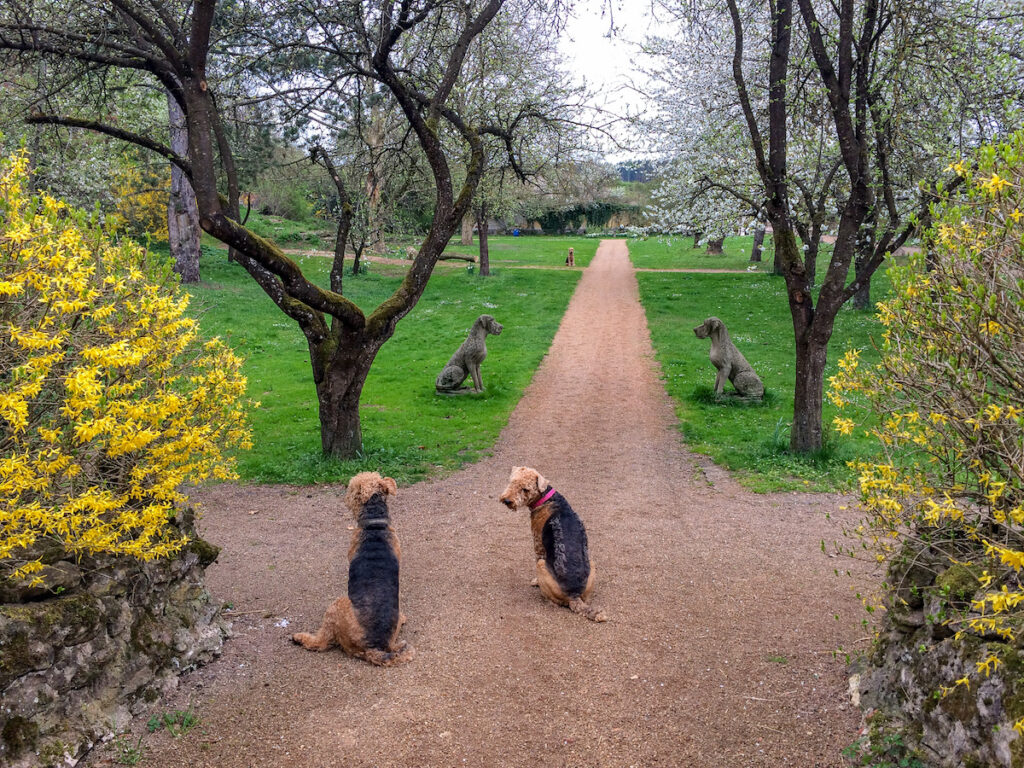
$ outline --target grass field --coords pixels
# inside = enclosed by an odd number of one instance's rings
[[[793,334],[783,279],[761,274],[745,275],[662,273],[638,273],[640,292],[667,390],[674,399],[682,433],[692,450],[709,455],[715,462],[736,472],[741,482],[759,491],[799,488],[830,490],[846,488],[852,477],[845,461],[871,453],[875,444],[867,438],[830,435],[825,451],[815,457],[801,458],[788,454],[789,426],[791,421],[794,368]],[[732,400],[716,403],[712,389],[716,373],[708,358],[710,341],[695,338],[692,330],[710,315],[723,319],[733,340],[765,384],[766,395],[761,405]],[[881,331],[873,312],[845,309],[840,312],[830,349],[827,376],[835,372],[835,363],[849,344],[863,350],[863,360],[868,363],[875,358],[870,336]],[[874,295],[880,297],[889,289],[885,276],[875,278]],[[836,412],[826,403],[824,421],[829,427]]]
[[[749,261],[753,240],[752,236],[726,238],[723,249],[726,254],[714,256],[706,254],[706,242],[693,249],[693,237],[676,236],[670,237],[652,236],[647,238],[632,238],[626,240],[632,262],[637,269],[714,269],[745,270],[753,264]],[[758,270],[771,270],[773,254],[769,249],[762,253],[762,261],[758,265]],[[764,245],[771,246],[771,240],[768,236]]]
[[[293,323],[282,315],[239,267],[228,264],[224,250],[207,248],[203,260],[204,283],[193,291],[206,333],[223,335],[246,360],[250,396],[262,404],[252,415],[256,448],[238,457],[242,479],[258,482],[310,483],[343,480],[360,469],[378,468],[405,483],[459,467],[489,451],[554,335],[581,272],[564,268],[565,250],[574,246],[578,266],[589,264],[600,242],[596,237],[491,237],[493,277],[484,279],[463,269],[438,269],[419,303],[380,352],[364,389],[361,408],[365,453],[359,461],[336,462],[320,456],[317,404],[304,339]],[[845,487],[852,477],[844,462],[874,449],[866,438],[831,437],[825,452],[808,460],[786,453],[792,414],[793,362],[792,328],[782,280],[760,272],[731,275],[640,272],[640,291],[668,392],[676,402],[682,433],[690,447],[737,473],[753,489],[809,488],[823,491]],[[710,314],[723,318],[738,346],[764,381],[767,393],[763,404],[715,403],[712,390],[715,372],[707,358],[709,341],[696,339],[691,330]],[[464,337],[477,314],[492,314],[507,327],[502,336],[488,338],[489,357],[483,367],[485,393],[454,398],[438,397],[432,388],[435,375]],[[688,247],[693,241],[652,239],[627,241],[634,264],[652,264],[661,269],[692,268],[714,258],[746,264],[749,237],[726,242],[727,257],[708,257]],[[400,280],[405,268],[373,263],[368,274],[346,278],[345,294],[368,312],[389,295]],[[866,361],[874,356],[869,337],[879,328],[872,312],[841,311],[830,352],[830,374],[848,342],[864,350]],[[304,269],[324,283],[330,260],[312,255],[298,258]],[[875,297],[883,296],[889,283],[883,275],[875,278]],[[475,252],[475,247],[451,246],[455,252]],[[825,424],[835,415],[826,405]]]
[[[304,246],[311,248],[327,248],[336,228],[335,223],[317,219],[305,222],[292,221],[278,216],[262,215],[253,211],[246,222],[248,228],[261,237],[271,238],[280,245],[286,247]]]
[[[250,397],[262,404],[252,415],[255,449],[239,455],[239,472],[244,481],[303,484],[346,480],[355,472],[372,468],[393,476],[403,484],[470,462],[489,450],[549,346],[580,274],[570,270],[501,270],[489,279],[467,274],[465,270],[438,270],[420,301],[379,353],[363,391],[361,410],[365,455],[360,460],[340,462],[321,457],[317,405],[305,340],[294,323],[283,315],[239,266],[227,263],[225,250],[205,248],[202,266],[203,284],[191,290],[204,332],[223,336],[246,361]],[[506,326],[502,335],[488,338],[489,355],[482,369],[485,393],[445,398],[434,393],[434,379],[479,314],[492,314]],[[346,278],[345,294],[367,312],[391,293],[401,280],[402,268],[372,264],[369,274]],[[324,282],[330,259],[310,256],[297,258],[306,273]]]
[[[590,263],[600,243],[600,239],[575,236],[518,236],[502,235],[488,237],[489,257],[492,269],[499,269],[503,266],[565,267],[565,261],[569,247],[574,247],[574,259],[577,268],[584,267]],[[453,239],[446,252],[477,256],[479,252],[478,240],[475,236],[473,246],[459,245],[457,239]]]

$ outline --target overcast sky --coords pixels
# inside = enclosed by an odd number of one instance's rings
[[[644,99],[635,86],[644,87],[643,77],[638,70],[643,58],[637,44],[650,34],[657,32],[647,0],[580,0],[559,44],[565,56],[567,69],[586,81],[590,90],[602,93],[595,106],[620,111],[627,108],[634,113],[645,108]],[[626,155],[613,151],[608,159],[621,159]],[[609,35],[613,17],[615,32]]]

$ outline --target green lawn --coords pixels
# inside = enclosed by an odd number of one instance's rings
[[[574,246],[578,267],[589,263],[600,242],[596,237],[492,237],[493,277],[481,278],[462,269],[437,270],[420,302],[380,352],[364,389],[361,410],[366,455],[357,461],[329,461],[320,456],[317,406],[304,339],[294,324],[278,311],[239,267],[227,263],[223,249],[205,249],[202,285],[193,290],[205,333],[223,335],[246,360],[250,396],[262,404],[253,414],[254,449],[238,457],[242,479],[258,482],[312,483],[344,480],[361,469],[378,469],[406,483],[458,467],[487,453],[549,346],[581,272],[574,269],[507,269],[512,266],[563,267],[566,249]],[[641,295],[669,394],[675,399],[683,436],[691,447],[737,473],[742,482],[755,489],[808,488],[823,490],[846,487],[852,477],[844,462],[873,449],[871,440],[831,436],[825,453],[810,460],[790,456],[786,450],[792,413],[793,355],[792,329],[782,280],[762,273],[730,274],[638,273]],[[715,371],[708,360],[709,341],[696,339],[691,330],[710,314],[723,318],[738,346],[764,381],[767,393],[763,404],[715,403],[711,392]],[[488,338],[489,356],[483,367],[485,393],[454,398],[436,396],[432,385],[436,374],[462,340],[477,314],[490,313],[507,327],[502,336]],[[368,312],[391,293],[405,269],[373,263],[368,274],[346,278],[345,294]],[[841,311],[830,352],[830,375],[849,340],[872,359],[871,334],[879,331],[872,312]],[[680,267],[710,258],[738,260],[747,256],[708,257],[677,248],[682,241],[628,240],[633,262],[657,264],[662,268]],[[305,271],[324,282],[330,259],[314,256],[298,258]],[[729,254],[745,254],[750,238],[725,243]],[[875,298],[888,290],[885,275],[875,278]],[[825,424],[836,414],[826,405]]]
[[[714,269],[745,270],[754,264],[749,261],[753,240],[752,236],[727,238],[724,244],[725,255],[714,256],[706,254],[706,241],[697,248],[693,248],[693,238],[686,236],[652,236],[645,238],[632,238],[626,240],[632,262],[639,269]],[[772,251],[766,250],[762,254],[762,262],[757,264],[759,271],[770,270],[772,265]],[[766,248],[771,248],[770,235],[765,241]]]
[[[246,222],[247,227],[257,235],[271,239],[285,248],[302,247],[321,249],[331,247],[336,226],[333,222],[317,219],[312,219],[306,222],[299,222],[279,217],[251,212]]]
[[[794,366],[793,334],[783,279],[762,274],[727,275],[723,274],[638,273],[640,292],[667,390],[674,399],[683,437],[693,450],[708,455],[717,463],[736,472],[742,483],[761,491],[794,488],[829,490],[846,487],[852,478],[845,461],[872,451],[875,443],[867,438],[830,435],[825,452],[808,460],[788,454],[789,425],[791,421]],[[710,341],[695,338],[692,330],[710,315],[723,319],[735,343],[764,382],[767,394],[762,405],[736,401],[716,403],[713,396],[715,370],[708,358]],[[862,349],[865,363],[875,359],[870,337],[881,332],[873,312],[844,309],[837,319],[826,375],[831,375],[848,344]],[[886,276],[875,278],[874,293],[876,299],[889,289]],[[826,403],[824,421],[829,427],[836,411]]]
[[[203,284],[191,290],[205,333],[221,335],[245,358],[250,397],[262,403],[252,416],[255,448],[239,455],[239,473],[245,481],[304,484],[347,480],[354,473],[369,468],[389,474],[403,484],[471,462],[490,449],[551,342],[580,274],[570,270],[499,270],[490,279],[467,274],[465,270],[438,270],[416,308],[399,323],[395,335],[380,351],[364,388],[361,409],[365,454],[360,460],[340,462],[321,457],[316,399],[305,341],[295,324],[279,311],[239,266],[227,263],[225,250],[205,248],[202,266]],[[434,393],[434,378],[464,338],[475,317],[488,312],[506,326],[501,336],[488,338],[489,355],[482,370],[485,393],[445,398]],[[401,279],[403,269],[372,264],[368,275],[346,276],[345,295],[368,311],[389,295]],[[322,257],[298,257],[304,270],[324,283],[330,260]]]
[[[499,269],[503,266],[524,266],[565,267],[565,261],[569,247],[573,247],[576,267],[585,267],[590,263],[600,243],[600,239],[575,236],[520,236],[502,235],[488,237],[490,263],[493,269]],[[472,246],[460,245],[457,238],[451,241],[445,252],[479,256],[479,242],[475,236]]]

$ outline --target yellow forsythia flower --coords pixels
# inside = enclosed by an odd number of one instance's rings
[[[171,522],[184,498],[181,486],[213,477],[232,477],[233,460],[226,450],[249,443],[244,404],[246,384],[239,359],[219,340],[200,340],[196,321],[187,314],[188,299],[174,284],[167,268],[151,263],[147,252],[129,240],[114,243],[81,215],[49,196],[31,197],[24,192],[29,172],[24,154],[0,161],[0,437],[0,576],[33,577],[42,567],[28,550],[41,537],[59,541],[69,553],[111,553],[145,560],[172,555],[185,541]]]

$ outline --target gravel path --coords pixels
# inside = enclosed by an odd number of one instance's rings
[[[340,514],[342,487],[309,488],[221,486],[202,491],[204,535],[224,549],[207,576],[213,593],[236,610],[235,633],[220,661],[185,678],[172,698],[153,707],[156,712],[193,705],[201,717],[201,727],[176,741],[162,733],[148,736],[145,764],[163,768],[325,766],[623,767],[843,766],[840,750],[855,738],[859,715],[847,702],[847,672],[832,650],[858,643],[859,602],[818,545],[838,537],[839,497],[801,494],[753,495],[683,448],[670,401],[661,385],[632,268],[623,241],[605,241],[583,275],[551,349],[489,458],[443,480],[400,489],[390,506],[403,547],[403,607],[410,620],[402,634],[418,651],[412,664],[381,670],[333,651],[314,655],[287,642],[291,631],[316,627],[327,604],[345,590],[350,521]],[[509,512],[497,500],[513,464],[534,465],[567,497],[587,525],[597,578],[594,603],[606,609],[611,621],[597,625],[545,601],[528,585],[534,574],[527,514]],[[87,763],[102,766],[111,755],[99,749]]]

